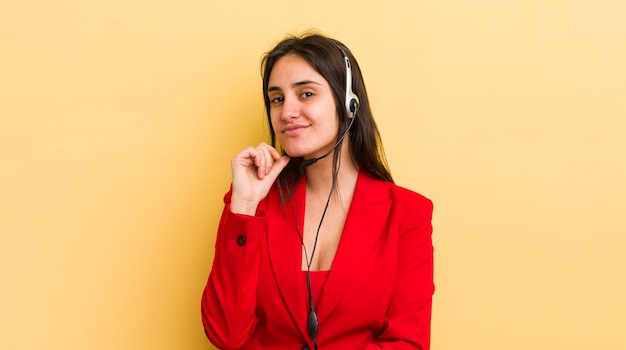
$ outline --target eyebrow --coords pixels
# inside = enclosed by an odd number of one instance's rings
[[[315,81],[309,80],[303,80],[305,81],[300,81],[293,84],[292,85],[293,88],[300,86],[312,84],[315,85],[321,86],[323,85]],[[278,91],[282,90],[280,87],[276,86],[269,86],[267,90],[267,92]]]

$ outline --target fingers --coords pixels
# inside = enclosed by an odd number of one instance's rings
[[[267,175],[272,182],[275,181],[275,180],[288,163],[289,163],[290,159],[288,156],[282,156],[277,159],[270,170]]]
[[[257,165],[257,175],[259,179],[262,179],[269,173],[273,163],[273,158],[270,149],[274,150],[272,147],[262,142],[256,149],[260,155],[259,159],[259,163],[255,165]]]
[[[275,160],[279,160],[281,157],[280,153],[274,148],[268,145],[268,149],[270,153],[270,154]]]
[[[277,160],[278,162],[282,158],[279,152],[273,147],[265,143],[261,143],[256,147],[248,147],[237,155],[233,160],[233,165],[234,167],[238,166],[250,170],[254,170],[258,179],[263,180],[273,169]],[[279,165],[280,171],[287,163]]]
[[[254,164],[258,166],[257,175],[260,180],[262,180],[267,176],[271,174],[270,179],[272,183],[288,163],[290,158],[286,156],[281,156],[279,152],[273,147],[265,143],[261,143],[255,148],[260,156],[259,162]]]
[[[232,160],[232,186],[231,209],[236,208],[240,211],[242,205],[246,206],[253,202],[255,208],[259,201],[265,197],[276,179],[291,159],[286,156],[281,156],[275,148],[263,143],[255,147],[248,147],[235,156]]]

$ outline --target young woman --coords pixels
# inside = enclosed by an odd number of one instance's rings
[[[245,149],[232,159],[232,188],[224,197],[225,206],[218,229],[213,266],[202,299],[202,318],[205,331],[210,341],[221,349],[429,349],[433,286],[432,203],[427,198],[394,184],[387,166],[378,130],[372,116],[364,83],[358,64],[347,47],[338,41],[321,35],[286,38],[263,57],[263,92],[272,142]]]

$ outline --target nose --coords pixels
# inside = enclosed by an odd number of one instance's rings
[[[297,118],[300,114],[301,110],[300,109],[300,104],[297,98],[285,96],[283,101],[281,115],[282,119],[288,121]]]

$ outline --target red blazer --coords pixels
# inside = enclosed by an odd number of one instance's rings
[[[319,350],[386,349],[429,349],[432,296],[434,291],[433,276],[433,250],[431,238],[432,202],[423,196],[390,183],[377,180],[362,172],[359,176],[340,242],[320,300],[315,306],[319,320],[318,345]],[[258,207],[256,216],[233,214],[229,209],[230,193],[225,196],[225,206],[218,229],[213,266],[202,299],[201,309],[204,328],[209,340],[220,349],[298,349],[313,348],[307,331],[308,293],[301,271],[302,245],[296,229],[296,221],[291,204],[281,205],[278,191],[274,187]],[[302,226],[306,192],[304,179],[298,186],[293,198],[298,222]]]

